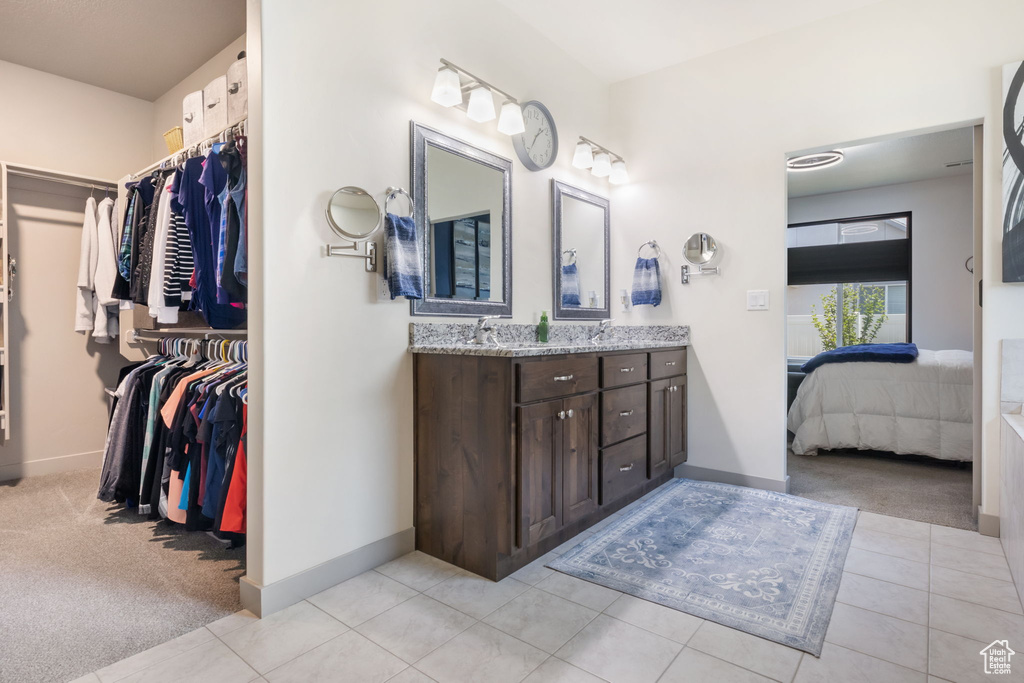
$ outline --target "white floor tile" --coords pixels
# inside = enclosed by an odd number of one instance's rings
[[[652,683],[658,679],[681,650],[682,645],[634,626],[605,615],[600,615],[556,653],[557,657],[575,666],[612,683]]]
[[[710,622],[705,621],[690,640],[687,647],[698,650],[776,680],[787,682],[791,680],[799,664],[802,655],[800,651],[741,631]]]
[[[417,595],[414,589],[374,571],[368,571],[311,597],[308,601],[350,627],[354,627]]]
[[[98,670],[96,674],[102,683],[112,683],[160,662],[165,661],[205,643],[214,640],[215,636],[207,628],[201,628],[159,645]]]
[[[929,564],[917,562],[856,548],[850,548],[844,567],[844,571],[883,580],[921,590],[928,591],[929,579]]]
[[[794,683],[887,683],[926,683],[926,673],[913,670],[830,643],[825,643],[820,659],[807,654],[803,658],[795,678]]]
[[[861,511],[858,516],[857,529],[882,531],[883,532],[928,541],[930,536],[930,525],[922,522]]]
[[[388,681],[388,683],[436,683],[433,679],[419,671],[413,667],[409,667]]]
[[[838,601],[850,605],[892,616],[923,625],[928,625],[928,592],[856,574],[844,572],[837,597]]]
[[[269,683],[383,683],[407,668],[408,664],[354,631],[349,631],[288,662],[265,675]]]
[[[659,683],[701,683],[705,682],[724,683],[771,683],[772,679],[767,678],[746,669],[691,648],[685,648],[673,662],[663,676],[659,679]]]
[[[1013,581],[1007,562],[1003,556],[976,551],[972,552],[958,547],[945,545],[935,542],[931,546],[931,564],[1009,582]]]
[[[206,626],[213,634],[219,637],[257,620],[257,617],[251,612],[247,610],[242,610],[211,623]]]
[[[70,682],[71,683],[101,683],[99,677],[94,673],[90,673],[85,675]]]
[[[269,671],[347,631],[346,626],[308,602],[303,601],[229,633],[221,638],[225,643],[261,674]]]
[[[935,525],[931,525],[931,542],[953,546],[972,551],[1000,555],[1004,554],[998,538],[985,536],[976,532]]]
[[[485,618],[484,622],[498,629],[548,653],[553,653],[566,643],[597,616],[598,612],[556,596],[533,588],[514,599]]]
[[[604,683],[603,679],[598,678],[555,657],[551,657],[547,660],[524,680],[524,683]]]
[[[549,656],[544,652],[482,623],[478,623],[419,661],[415,667],[440,683],[517,683],[525,678]]]
[[[933,566],[931,570],[931,592],[937,594],[1019,614],[1024,614],[1014,584],[941,567]]]
[[[856,529],[852,538],[852,546],[862,549],[924,563],[929,562],[929,541],[925,539],[911,538],[868,528],[861,527]]]
[[[356,627],[359,632],[411,664],[417,661],[474,624],[476,619],[424,595],[419,595]]]
[[[931,607],[929,627],[987,643],[999,639],[1009,639],[1011,643],[1024,643],[1024,616],[951,598],[933,593],[930,598]]]
[[[548,553],[513,573],[509,577],[532,586],[554,573],[554,570],[549,569],[545,565],[559,557],[553,553]]]
[[[462,571],[457,567],[435,558],[419,551],[415,551],[376,568],[377,571],[416,590],[421,592]]]
[[[258,673],[254,670],[219,640],[214,639],[165,661],[153,665],[122,679],[123,683],[201,683],[207,681],[222,683],[248,683],[258,677]]]
[[[703,620],[687,613],[629,595],[623,594],[603,612],[608,615],[680,643],[685,644],[701,625]]]
[[[594,533],[593,529],[588,529],[568,540],[551,551],[554,554],[559,556],[564,554],[573,549],[577,545],[589,539]]]
[[[927,673],[928,649],[928,636],[927,627],[844,604],[836,603],[826,637],[828,642],[908,668]]]
[[[497,583],[473,574],[463,573],[452,577],[426,591],[425,594],[477,619],[481,619],[522,593],[529,589],[528,585],[508,577]]]
[[[933,629],[930,633],[930,650],[929,672],[936,677],[957,683],[985,683],[995,680],[1021,680],[1019,673],[1012,678],[985,674],[983,658],[980,652],[988,643],[965,638]],[[1015,669],[1018,664],[1011,661]]]
[[[585,606],[596,611],[602,611],[610,605],[622,594],[609,588],[564,574],[557,572],[537,584],[537,588]]]

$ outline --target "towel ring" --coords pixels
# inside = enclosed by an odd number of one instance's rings
[[[656,240],[650,240],[640,245],[637,254],[639,258],[644,247],[650,246],[655,252],[655,258],[660,258],[661,254],[661,249]]]
[[[404,196],[407,200],[409,207],[409,216],[412,216],[415,212],[415,205],[412,197],[405,189],[398,187],[388,187],[385,202],[385,214],[389,213],[388,207],[390,202],[400,195]]]
[[[562,253],[563,259],[566,254],[569,254],[571,259],[569,263],[565,264],[566,266],[576,264],[577,251],[574,247],[573,249],[564,250]]]

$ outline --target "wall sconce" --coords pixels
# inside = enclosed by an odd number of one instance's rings
[[[496,116],[493,97],[495,92],[505,98],[501,108],[497,127],[499,131],[510,136],[525,132],[525,125],[520,104],[514,97],[477,77],[447,60],[441,58],[442,65],[437,72],[430,100],[446,107],[458,106],[463,107],[464,95],[469,92],[468,104],[464,107],[467,113],[467,117],[476,122],[485,122],[493,120]]]
[[[590,169],[592,174],[596,177],[608,177],[610,183],[615,184],[627,183],[629,178],[625,162],[622,157],[602,146],[580,135],[575,151],[572,164],[575,168],[584,169]]]

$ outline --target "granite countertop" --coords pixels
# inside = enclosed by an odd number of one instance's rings
[[[473,336],[475,323],[410,323],[410,349],[411,353],[507,357],[524,357],[656,348],[676,348],[689,345],[689,326],[614,326],[608,329],[601,342],[594,344],[587,341],[596,329],[596,324],[551,324],[549,331],[549,343],[536,342],[536,325],[499,323],[495,326],[498,345],[475,345],[465,341]]]

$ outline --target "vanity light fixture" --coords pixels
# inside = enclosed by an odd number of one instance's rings
[[[465,108],[468,118],[476,122],[486,122],[495,119],[494,94],[500,95],[504,98],[498,123],[498,130],[507,135],[517,135],[526,131],[521,106],[516,98],[501,90],[445,59],[441,59],[441,66],[435,79],[431,100],[446,107],[458,105]],[[468,93],[468,102],[464,96]]]
[[[629,178],[624,158],[587,138],[580,136],[576,146],[572,163],[575,168],[590,169],[592,174],[596,177],[608,177],[610,184],[621,184],[629,182]]]
[[[839,150],[832,150],[830,151],[821,152],[794,157],[787,160],[787,170],[796,172],[818,170],[836,165],[840,163],[844,160],[845,156],[843,152]]]

